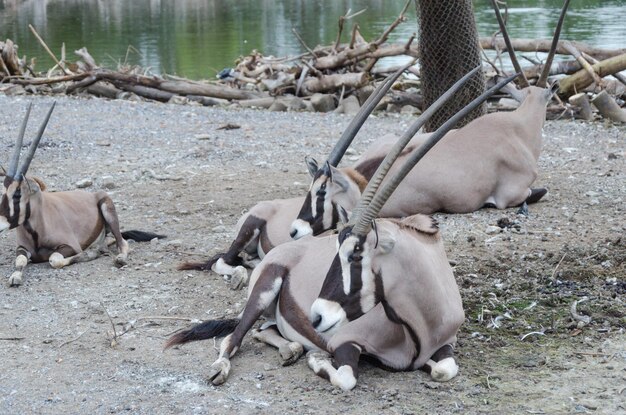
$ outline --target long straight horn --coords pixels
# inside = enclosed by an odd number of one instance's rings
[[[520,81],[520,85],[523,89],[529,86],[528,80],[524,74],[518,61],[507,31],[505,23],[501,15],[499,8],[497,4],[497,0],[491,0],[495,13],[497,19],[500,27],[501,32],[505,42],[507,49],[509,55],[515,71],[521,74]]]
[[[53,102],[53,103],[38,131],[36,138],[32,141],[25,158],[22,163],[17,173],[14,177],[17,180],[19,180],[21,176],[25,175],[34,156],[34,154],[41,139],[48,122],[57,102]]]
[[[474,100],[464,108],[439,127],[420,148],[411,153],[409,157],[402,167],[375,195],[371,202],[359,217],[355,219],[355,225],[351,233],[357,235],[365,235],[370,229],[372,221],[378,214],[385,203],[401,182],[411,170],[438,141],[459,121],[468,113],[478,106],[497,91],[509,82],[516,78],[520,74],[515,74],[506,78]]]
[[[336,167],[339,163],[348,148],[365,121],[397,79],[404,71],[414,64],[414,60],[403,66],[394,73],[386,78],[368,98],[356,115],[345,130],[328,157],[327,161],[331,166]]]
[[[26,127],[28,122],[29,117],[32,106],[32,102],[27,106],[27,111],[22,123],[16,143],[15,147],[6,175],[8,177],[14,178],[16,173],[20,154]]]
[[[380,184],[390,168],[403,150],[417,132],[445,102],[458,92],[465,83],[482,69],[479,65],[460,79],[447,91],[443,94],[427,109],[422,114],[398,140],[382,162],[369,182],[351,217],[349,224],[354,225],[353,219],[358,217],[363,210],[368,206]]]
[[[547,79],[558,44],[560,34],[570,0],[565,0],[553,38],[551,48],[547,58],[543,69],[538,81],[537,82],[537,86],[540,87],[545,88],[547,84]]]

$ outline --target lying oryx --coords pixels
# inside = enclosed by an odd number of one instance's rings
[[[111,198],[104,192],[91,193],[83,191],[46,192],[46,186],[39,178],[25,176],[55,105],[54,103],[48,113],[19,168],[18,164],[25,130],[31,110],[29,106],[20,131],[8,169],[5,173],[3,192],[0,204],[0,233],[15,228],[17,235],[17,256],[15,262],[15,269],[8,281],[12,287],[22,284],[22,274],[28,262],[41,262],[48,261],[53,268],[60,268],[73,263],[92,260],[108,250],[105,241],[105,233],[112,232],[119,250],[114,262],[118,266],[125,266],[129,250],[128,244],[124,238],[145,241],[164,236],[138,231],[120,232],[118,218]]]
[[[215,384],[222,384],[230,373],[230,359],[239,348],[244,336],[262,314],[271,320],[254,334],[256,338],[278,348],[283,364],[293,363],[303,352],[303,347],[316,351],[309,355],[309,365],[317,373],[343,389],[352,389],[356,383],[356,366],[361,353],[366,354],[389,368],[400,370],[425,369],[435,380],[446,381],[456,376],[457,368],[452,357],[452,344],[464,317],[460,296],[436,226],[429,217],[418,215],[402,220],[377,220],[378,239],[373,231],[366,241],[359,235],[358,244],[345,234],[305,238],[273,248],[253,271],[246,307],[237,319],[207,321],[171,337],[166,344],[166,348],[191,341],[226,336],[220,347],[220,356],[209,370],[209,380]],[[465,115],[501,87],[502,83],[472,103],[432,135],[430,146]],[[416,121],[418,129],[475,71],[459,81]],[[324,351],[332,353],[338,362],[348,362],[335,371]],[[379,184],[384,171],[371,181]],[[329,317],[344,316],[328,325]],[[342,243],[337,257],[336,245],[338,240]],[[372,212],[367,210],[366,217],[372,217]],[[395,149],[389,155],[397,156]]]
[[[381,217],[402,217],[417,213],[431,214],[435,212],[468,213],[487,207],[502,209],[539,201],[548,191],[543,188],[530,188],[537,176],[537,161],[541,151],[542,133],[546,112],[546,106],[558,87],[555,83],[551,88],[528,86],[515,95],[523,103],[514,111],[488,114],[474,120],[460,129],[449,132],[440,143],[420,164],[415,167],[381,211]],[[361,173],[368,160],[376,169],[397,138],[388,136],[376,142],[366,150],[355,167],[336,168],[325,163],[321,166],[312,158],[306,158],[308,170],[313,179],[297,219],[292,223],[291,236],[296,239],[309,234],[317,235],[335,227],[339,207],[349,211],[354,208],[369,180],[368,176]],[[397,162],[397,166],[427,139],[429,135],[416,135]],[[347,144],[339,141],[336,148],[347,148]],[[391,174],[399,168],[394,165]],[[556,41],[550,54],[554,54]],[[558,29],[554,38],[558,40]],[[550,70],[548,65],[543,72]]]
[[[290,228],[304,202],[304,197],[283,199],[260,202],[251,208],[238,222],[236,228],[237,235],[227,252],[218,254],[204,262],[185,262],[178,265],[178,270],[212,270],[220,274],[230,276],[230,286],[234,289],[240,289],[248,283],[248,274],[244,265],[254,266],[265,254],[278,245],[291,241]],[[330,164],[337,165],[342,155],[367,118],[395,81],[412,63],[403,67],[385,79],[370,96],[343,133],[340,142],[345,143],[346,148],[336,148],[333,153],[329,156]],[[373,169],[369,166],[370,174],[374,172],[376,165]],[[332,229],[337,223],[337,216],[333,223]],[[245,259],[241,257],[242,253]]]

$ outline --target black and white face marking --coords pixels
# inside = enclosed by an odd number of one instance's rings
[[[332,201],[332,194],[329,190],[329,187],[333,186],[332,173],[329,165],[325,164],[323,168],[318,170],[315,174],[314,179],[296,220],[292,223],[290,235],[294,239],[298,239],[311,234],[318,235],[330,229],[334,229],[339,221],[338,206]]]
[[[22,181],[15,180],[9,177],[5,177],[2,197],[0,201],[0,233],[15,228],[24,223],[27,218],[27,214],[29,209],[29,194],[27,190],[23,192],[21,188]]]
[[[340,232],[338,240],[338,253],[335,257],[327,274],[318,297],[312,304],[310,318],[315,329],[322,334],[331,333],[346,323],[361,316],[370,310],[381,300],[383,291],[381,278],[373,272],[371,262],[373,250],[366,241],[366,237],[359,237],[351,234],[352,228],[345,228]]]

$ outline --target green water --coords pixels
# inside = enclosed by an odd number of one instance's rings
[[[123,63],[140,65],[151,69],[152,73],[169,73],[196,79],[212,78],[219,70],[233,65],[236,58],[256,49],[267,55],[281,56],[294,55],[305,51],[292,32],[296,29],[309,46],[332,43],[336,39],[338,18],[349,10],[356,12],[365,9],[356,19],[365,38],[374,39],[397,16],[405,1],[375,0],[229,0],[0,0],[0,41],[9,38],[19,45],[19,54],[37,58],[36,70],[47,70],[53,63],[29,29],[28,24],[33,25],[58,57],[61,53],[61,47],[64,42],[69,60],[75,60],[74,50],[86,46],[99,64],[112,69]],[[609,48],[626,47],[626,0],[591,1],[587,0],[572,0],[561,38],[582,41],[594,46]],[[561,6],[562,0],[524,1],[508,0],[511,15],[509,25],[512,37],[543,38],[551,36]],[[480,36],[489,36],[498,28],[489,1],[474,1]],[[414,5],[410,5],[408,20],[393,32],[390,41],[405,42],[417,29]]]

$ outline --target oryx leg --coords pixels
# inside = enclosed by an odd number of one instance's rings
[[[245,307],[238,324],[233,333],[224,338],[220,346],[220,354],[218,358],[211,366],[209,370],[208,379],[215,385],[222,384],[228,377],[230,370],[230,359],[236,352],[240,346],[243,338],[269,306],[274,303],[279,293],[284,279],[288,273],[287,269],[281,266],[270,264],[257,271],[261,273],[249,296]]]
[[[335,364],[334,366],[330,355],[326,352],[314,351],[307,352],[307,362],[310,368],[319,376],[330,381],[334,385],[339,387],[344,390],[351,390],[356,386],[358,374],[358,363],[361,352],[361,348],[357,345],[353,343],[344,343],[337,348],[334,353]]]
[[[252,337],[257,340],[265,343],[278,349],[280,360],[282,366],[287,366],[296,362],[302,355],[304,351],[302,344],[290,341],[282,337],[275,326],[272,326],[262,330],[254,330],[252,333]]]
[[[31,255],[26,249],[20,246],[18,247],[16,252],[15,267],[15,271],[11,275],[8,280],[9,286],[18,286],[22,284],[22,278],[23,272],[30,259]]]
[[[49,262],[52,268],[58,269],[75,263],[91,261],[99,257],[106,252],[105,237],[105,230],[103,229],[97,239],[85,250],[76,253],[76,250],[67,245],[63,245],[56,248],[53,253],[49,257]]]
[[[449,344],[441,347],[421,369],[430,374],[433,380],[440,382],[448,381],[456,376],[459,368],[455,361],[454,356],[453,347]]]
[[[211,265],[211,269],[215,272],[222,275],[230,277],[230,287],[235,290],[241,289],[248,284],[249,278],[247,271],[242,265],[242,259],[239,253],[251,253],[256,254],[259,241],[259,237],[265,226],[266,221],[250,214],[245,220],[239,229],[237,236],[229,248],[216,262]]]
[[[104,192],[98,192],[98,207],[106,224],[106,229],[112,233],[115,239],[118,250],[118,254],[115,259],[116,266],[120,267],[126,265],[129,251],[129,246],[127,241],[122,237],[119,224],[119,220],[112,199]]]

